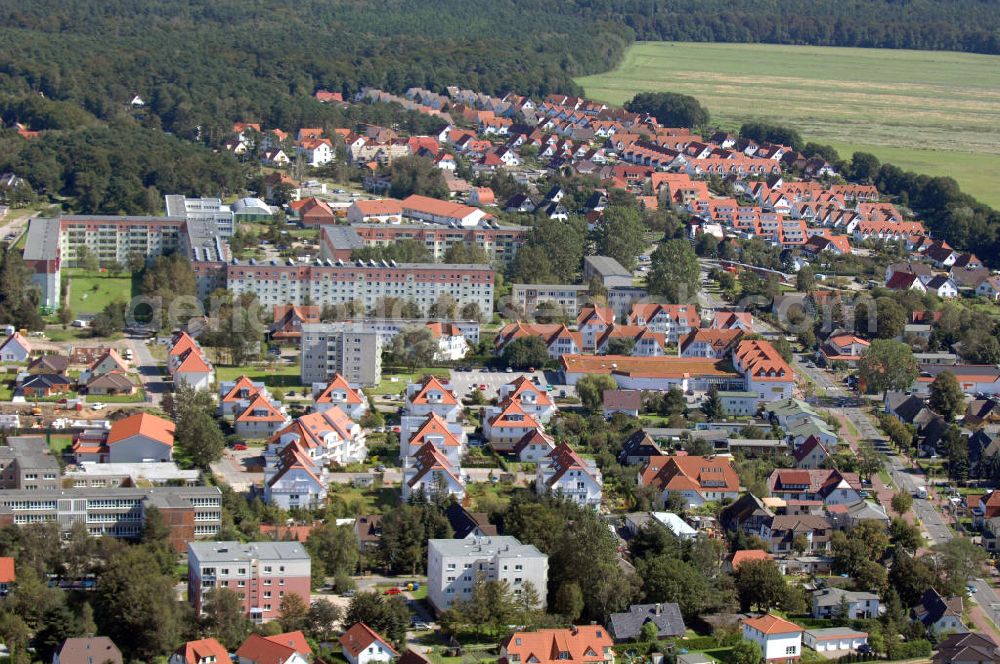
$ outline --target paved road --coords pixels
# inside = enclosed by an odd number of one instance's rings
[[[844,415],[858,431],[860,439],[873,442],[877,449],[888,450],[884,443],[884,436],[867,413],[858,405],[854,396],[827,371],[821,368],[804,366],[803,358],[795,357],[795,369],[807,375],[826,393],[827,397],[835,400],[850,399],[849,406],[831,409]],[[929,500],[921,499],[914,496],[913,512],[922,524],[925,536],[930,545],[943,543],[956,536],[941,514]],[[896,454],[888,453],[884,455],[884,466],[897,488],[913,495],[919,486],[926,486],[925,476],[907,467],[903,459]]]
[[[155,405],[159,405],[168,390],[168,386],[163,375],[163,368],[150,351],[148,345],[141,340],[127,339],[128,347],[132,349],[134,361],[145,391]]]

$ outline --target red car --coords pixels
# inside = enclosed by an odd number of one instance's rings
[[[397,587],[392,587],[387,589],[383,593],[383,595],[398,595],[403,592]]]
[[[246,451],[248,448],[246,444],[242,443],[237,443],[232,446],[232,450],[239,451]]]

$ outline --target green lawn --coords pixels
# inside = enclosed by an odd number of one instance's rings
[[[709,108],[714,123],[733,130],[746,120],[759,119],[792,124],[807,139],[833,144],[845,157],[858,148],[873,152],[886,161],[924,173],[953,175],[967,192],[992,205],[1000,206],[1000,83],[1000,57],[965,53],[752,44],[640,42],[629,49],[619,68],[611,72],[577,79],[591,98],[621,105],[639,91],[670,91],[692,94]]]
[[[51,434],[48,438],[48,446],[51,453],[55,456],[59,457],[66,453],[72,445],[72,435],[68,434]]]
[[[121,276],[113,277],[105,273],[85,272],[81,270],[74,270],[69,273],[68,283],[69,299],[69,307],[74,315],[99,313],[106,306],[116,300],[128,301],[132,295],[132,276],[127,273]]]
[[[275,388],[279,387],[283,389],[302,387],[300,367],[298,363],[291,363],[277,362],[272,365],[248,365],[235,367],[229,366],[215,366],[216,374],[216,379],[219,383],[236,380],[239,376],[246,374],[253,382],[263,382],[268,388]]]
[[[412,372],[402,373],[384,373],[380,384],[368,390],[375,395],[398,394],[404,391],[406,387],[409,383],[414,382],[427,375],[433,375],[446,378],[450,376],[450,370],[446,368],[419,368]]]

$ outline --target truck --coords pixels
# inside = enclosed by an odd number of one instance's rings
[[[914,493],[914,497],[921,499],[927,499],[928,495],[927,489],[923,486],[918,486]]]

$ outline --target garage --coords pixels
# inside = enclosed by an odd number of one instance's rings
[[[827,628],[808,630],[803,633],[803,644],[818,652],[851,651],[855,651],[861,646],[867,644],[867,633],[841,627]]]

